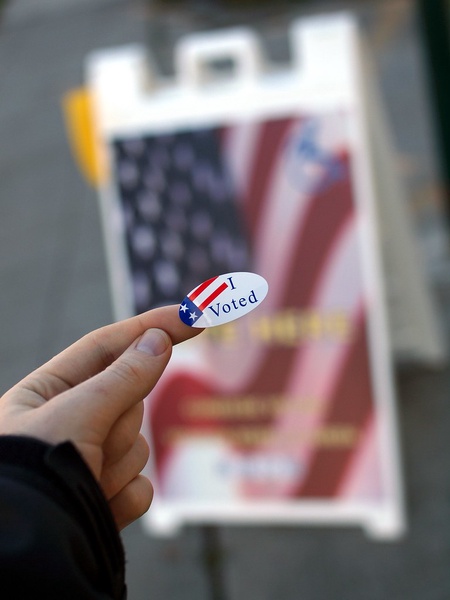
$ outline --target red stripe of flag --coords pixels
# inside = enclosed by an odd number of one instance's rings
[[[253,167],[247,183],[247,189],[245,197],[245,210],[250,240],[252,241],[257,234],[260,217],[263,212],[261,208],[265,201],[271,188],[271,183],[278,159],[283,150],[283,145],[286,141],[293,123],[292,118],[284,118],[267,121],[260,126],[258,143],[255,148],[252,164]]]
[[[216,280],[218,276],[216,276],[204,282],[197,287],[188,297],[191,301],[195,300],[210,284]]]
[[[203,311],[210,303],[226,289],[228,288],[228,284],[224,282],[215,290],[215,291],[206,298],[200,306],[198,306],[199,310]]]

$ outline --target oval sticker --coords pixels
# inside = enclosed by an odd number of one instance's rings
[[[268,283],[264,278],[256,274],[247,272],[235,272],[214,277],[202,283],[191,291],[184,299],[180,305],[179,312],[180,319],[189,326],[199,328],[213,327],[227,323],[243,316],[256,308],[266,296],[268,291]]]

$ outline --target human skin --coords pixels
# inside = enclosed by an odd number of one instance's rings
[[[188,327],[178,318],[178,306],[159,308],[91,332],[23,379],[0,398],[0,435],[23,435],[36,438],[52,444],[70,441],[75,445],[100,485],[108,501],[117,525],[121,529],[144,514],[151,504],[153,493],[151,482],[141,474],[149,455],[148,445],[140,432],[144,410],[143,401],[157,383],[170,359],[173,346],[197,335],[201,330]]]

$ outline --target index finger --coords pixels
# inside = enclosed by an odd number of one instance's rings
[[[196,330],[186,325],[179,319],[177,305],[172,305],[151,310],[126,320],[120,321],[91,332],[36,370],[32,375],[34,379],[44,377],[52,378],[52,391],[51,395],[55,395],[82,382],[103,370],[113,362],[139,337],[147,330],[151,328],[158,328],[167,332],[174,345],[194,337],[203,330]]]

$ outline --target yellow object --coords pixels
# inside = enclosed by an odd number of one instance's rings
[[[107,166],[104,149],[100,142],[96,137],[93,115],[92,98],[87,88],[77,88],[64,95],[62,103],[68,137],[75,160],[82,174],[91,185],[98,186],[105,182],[107,178]]]

